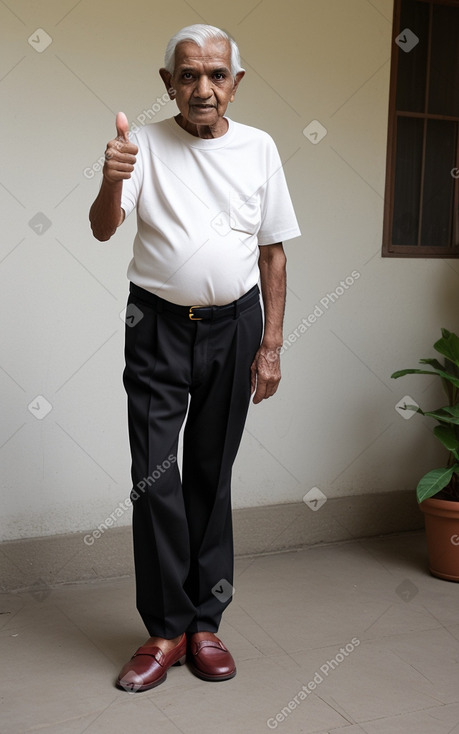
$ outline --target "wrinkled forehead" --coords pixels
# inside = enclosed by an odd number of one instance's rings
[[[230,44],[224,39],[208,39],[202,47],[191,41],[183,41],[178,44],[175,51],[175,68],[193,66],[200,66],[204,65],[215,66],[224,66],[231,69],[231,51]]]

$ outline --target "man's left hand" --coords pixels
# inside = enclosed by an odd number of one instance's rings
[[[280,350],[277,348],[268,348],[262,344],[258,350],[251,366],[251,392],[255,393],[253,399],[253,404],[258,404],[264,399],[271,397],[277,390],[281,378],[280,361]]]

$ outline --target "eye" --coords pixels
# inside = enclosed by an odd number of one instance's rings
[[[187,81],[193,78],[193,76],[191,72],[187,71],[182,73],[182,80],[183,78],[186,82]]]
[[[214,78],[218,81],[222,81],[226,78],[224,73],[222,72],[215,72],[214,74]]]

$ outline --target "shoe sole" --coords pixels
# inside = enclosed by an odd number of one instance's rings
[[[211,682],[215,682],[224,681],[234,678],[237,672],[236,668],[232,673],[218,676],[214,675],[214,676],[204,673],[192,664],[190,662],[190,666],[193,673],[195,675],[199,678],[205,681]]]

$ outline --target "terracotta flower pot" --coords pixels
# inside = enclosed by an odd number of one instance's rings
[[[459,581],[459,502],[431,498],[425,500],[419,505],[424,514],[429,560],[429,570],[436,577],[453,581]]]

